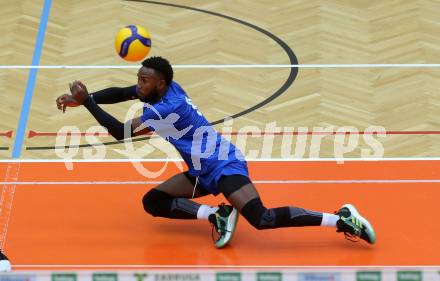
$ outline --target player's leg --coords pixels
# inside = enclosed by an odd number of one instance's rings
[[[241,175],[234,175],[230,176],[224,176],[219,183],[219,190],[224,194],[227,199],[248,221],[252,225],[258,229],[270,229],[282,227],[324,226],[337,227],[337,231],[347,233],[365,240],[372,245],[375,241],[375,235],[373,229],[366,219],[362,217],[352,205],[344,205],[337,214],[322,213],[301,208],[290,206],[274,208],[269,209],[264,206],[255,187],[248,177]]]
[[[187,198],[195,198],[211,194],[199,184],[195,181],[197,180],[186,172],[174,176],[152,189],[143,196],[143,204],[145,211],[154,216],[178,219],[203,219],[207,220],[210,214],[215,213],[219,208],[206,205],[201,205]]]
[[[281,227],[296,226],[320,226],[323,220],[323,215],[325,214],[296,207],[281,207],[268,209],[264,206],[256,189],[250,179],[242,175],[234,175],[230,176],[226,176],[219,184],[219,188],[231,204],[257,229],[265,229]],[[332,214],[328,214],[331,220],[329,224],[335,226],[339,217]]]

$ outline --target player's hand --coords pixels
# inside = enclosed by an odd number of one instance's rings
[[[81,106],[88,97],[89,96],[88,91],[86,87],[81,81],[76,81],[76,80],[69,84],[71,95],[72,93],[72,98],[78,102]]]
[[[56,104],[58,109],[63,111],[64,114],[66,110],[66,107],[76,107],[80,105],[72,96],[72,95],[67,94],[63,94],[56,99]]]
[[[88,96],[88,92],[87,89],[83,83],[79,81],[74,81],[71,83],[69,83],[69,87],[71,94],[72,95],[66,94],[64,94],[60,96],[56,99],[56,104],[58,109],[63,111],[64,114],[65,112],[67,107],[76,107],[83,104],[85,100]]]

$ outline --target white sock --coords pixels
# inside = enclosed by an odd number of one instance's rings
[[[206,205],[201,205],[198,210],[197,213],[197,219],[202,219],[207,220],[210,214],[212,214],[216,212],[219,208],[217,207],[213,207]]]
[[[323,212],[323,217],[322,219],[321,226],[334,227],[336,227],[336,224],[339,219],[339,216],[334,214],[324,213]]]

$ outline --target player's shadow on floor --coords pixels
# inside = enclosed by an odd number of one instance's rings
[[[374,250],[376,246],[369,245],[365,241],[353,242],[346,240],[343,233],[336,233],[335,229],[317,227],[301,228],[284,228],[268,230],[263,230],[259,231],[254,229],[242,222],[242,224],[238,227],[237,232],[234,237],[234,242],[241,244],[245,247],[255,247],[257,244],[260,250],[283,250],[287,248],[291,250],[296,250],[300,251],[307,250],[335,250],[349,251],[354,250],[364,252]]]
[[[349,252],[354,251],[368,252],[374,250],[376,246],[368,245],[365,241],[353,242],[346,240],[343,233],[337,233],[332,229],[316,227],[306,228],[288,228],[268,230],[257,230],[253,228],[246,222],[241,221],[238,225],[232,241],[234,245],[246,248],[258,247],[262,251],[280,250],[281,251],[285,249],[303,251],[320,251],[324,250]],[[205,239],[211,236],[212,226],[206,221],[178,221],[172,220],[168,221],[164,220],[157,222],[154,227],[156,231],[172,236],[180,236],[184,239]]]
[[[158,231],[158,232],[167,233],[170,235],[180,235],[184,236],[188,235],[193,236],[206,236],[207,234],[211,235],[211,226],[208,221],[184,220],[169,220],[167,221],[165,220],[157,221],[154,226],[154,229]]]

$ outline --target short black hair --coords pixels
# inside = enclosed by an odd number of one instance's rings
[[[173,79],[173,71],[172,67],[169,62],[169,61],[164,58],[157,56],[153,56],[155,57],[150,57],[146,59],[142,62],[142,66],[144,67],[153,69],[163,75],[165,81],[167,86],[171,84],[171,82]]]

